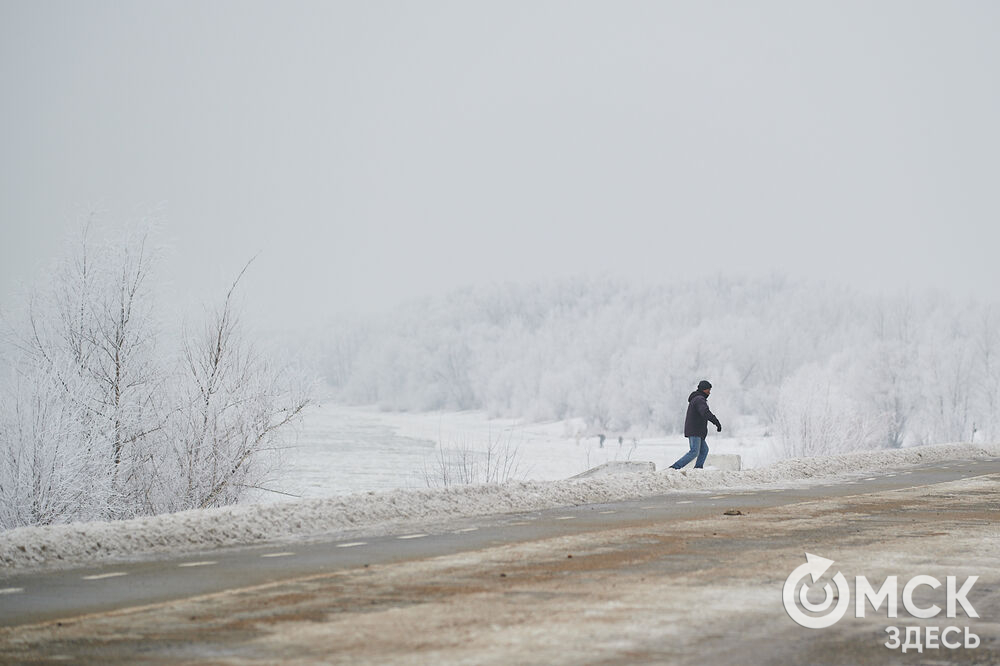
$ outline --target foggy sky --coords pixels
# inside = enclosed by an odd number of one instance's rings
[[[217,300],[248,258],[260,253],[245,283],[251,316],[283,322],[318,322],[329,312],[382,309],[402,300],[465,285],[597,273],[655,282],[690,275],[784,273],[885,290],[936,287],[995,298],[1000,271],[996,255],[1000,231],[1000,4],[992,2],[474,2],[94,2],[0,2],[0,300],[42,279],[62,240],[91,212],[112,228],[148,215],[158,220],[167,251],[160,274],[180,299]]]

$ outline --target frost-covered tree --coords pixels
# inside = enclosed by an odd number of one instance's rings
[[[86,467],[91,499],[102,507],[100,517],[114,519],[149,512],[150,492],[149,463],[157,450],[166,416],[160,401],[164,372],[156,356],[155,324],[152,318],[149,278],[150,258],[145,235],[114,245],[100,245],[91,240],[89,228],[85,228],[74,253],[57,268],[47,290],[30,301],[25,327],[14,339],[20,354],[13,396],[7,395],[8,413],[12,408],[17,432],[40,417],[40,413],[58,413],[58,430],[46,438],[8,439],[4,446],[26,459],[52,456],[58,448],[57,464],[65,458],[68,467]]]
[[[168,509],[201,508],[236,503],[248,489],[260,488],[269,469],[267,463],[278,444],[278,432],[298,417],[309,401],[301,387],[294,389],[289,377],[272,367],[241,334],[238,316],[234,308],[233,297],[246,266],[228,292],[221,307],[216,310],[198,333],[187,337],[184,343],[183,369],[178,381],[182,402],[171,422],[170,432],[177,470],[171,477],[181,481],[181,486],[166,494],[171,500]]]
[[[974,329],[974,338],[976,362],[981,380],[975,392],[979,406],[977,412],[981,415],[976,425],[976,433],[983,441],[994,442],[1000,438],[1000,311],[995,307],[988,307],[979,314]]]
[[[187,339],[181,358],[160,352],[160,323],[155,319],[152,286],[152,256],[146,234],[110,243],[96,244],[87,228],[44,291],[31,298],[23,324],[10,324],[3,357],[6,366],[0,391],[0,528],[96,519],[117,519],[166,511],[231,503],[259,484],[267,452],[279,446],[279,431],[296,418],[308,402],[304,393],[291,391],[289,377],[255,352],[240,332],[230,290],[221,308],[200,335]]]

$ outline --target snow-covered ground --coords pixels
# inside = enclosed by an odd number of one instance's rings
[[[283,455],[282,473],[269,485],[281,493],[260,495],[258,501],[281,501],[290,497],[325,498],[362,492],[441,487],[445,467],[467,466],[485,482],[488,449],[494,450],[491,463],[503,464],[506,455],[513,462],[499,480],[543,481],[565,479],[610,461],[650,461],[663,470],[688,450],[687,440],[680,435],[670,436],[606,432],[603,447],[597,434],[587,433],[582,422],[574,420],[530,424],[517,419],[491,419],[482,411],[415,413],[383,412],[371,407],[352,407],[327,403],[307,410],[297,438]],[[712,453],[740,454],[745,469],[759,467],[776,459],[774,442],[751,424],[735,424],[737,434],[711,432],[708,440]]]
[[[815,483],[833,477],[845,482],[854,477],[874,475],[900,466],[949,460],[1000,456],[1000,446],[956,444],[841,455],[821,458],[788,459],[766,467],[741,471],[683,470],[650,471],[606,477],[553,481],[525,481],[428,489],[406,489],[193,511],[113,523],[92,523],[16,529],[0,533],[0,565],[9,570],[36,567],[61,566],[104,560],[264,543],[287,539],[329,538],[362,530],[382,534],[401,524],[441,522],[460,517],[541,510],[561,506],[631,499],[683,490],[687,491],[755,488],[775,484],[786,486]]]

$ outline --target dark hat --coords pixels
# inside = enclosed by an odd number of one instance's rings
[[[706,380],[703,380],[699,382],[697,389],[701,391],[708,389],[712,389],[712,384]]]

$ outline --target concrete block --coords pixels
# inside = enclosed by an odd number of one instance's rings
[[[737,454],[721,454],[709,453],[704,466],[709,467],[724,471],[740,471],[742,468],[742,463],[741,456]]]

